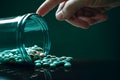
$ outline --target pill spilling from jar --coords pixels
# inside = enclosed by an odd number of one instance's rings
[[[35,67],[44,68],[46,67],[52,69],[58,67],[62,67],[67,68],[71,67],[71,62],[73,58],[72,57],[68,57],[64,56],[58,57],[54,55],[44,54],[46,53],[44,53],[42,48],[37,46],[38,45],[34,45],[34,46],[26,48],[25,48],[27,52],[28,56],[29,55],[33,62],[33,65],[35,65]],[[14,49],[10,50],[6,50],[2,52],[0,52],[0,62],[3,63],[22,63],[24,62],[24,58],[23,60],[22,56],[17,49]]]

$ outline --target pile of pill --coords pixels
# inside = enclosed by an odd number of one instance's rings
[[[0,63],[4,63],[7,62],[10,63],[8,62],[13,63],[20,63],[24,61],[21,54],[19,53],[18,49],[14,49],[12,50],[6,50],[2,52],[0,52]]]
[[[37,46],[38,45],[34,45],[34,46],[26,48],[25,48],[27,52],[28,56],[29,55],[33,62],[36,67],[38,67],[45,68],[43,67],[55,68],[59,66],[65,67],[66,68],[71,67],[71,63],[72,57],[68,57],[64,56],[58,57],[54,55],[44,54],[46,53],[44,53],[42,48]],[[9,63],[7,62],[14,63],[20,63],[24,62],[24,60],[22,56],[18,50],[19,49],[15,49],[11,50],[6,50],[2,52],[0,52],[0,62],[4,63],[6,62]]]

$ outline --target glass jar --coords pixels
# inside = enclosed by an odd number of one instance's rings
[[[36,46],[41,48],[43,53],[45,54],[45,55],[49,53],[50,47],[50,41],[49,37],[48,28],[46,23],[44,19],[36,14],[34,13],[29,13],[21,16],[5,18],[0,19],[0,61],[3,62],[24,62],[33,63],[33,59],[32,58],[28,52],[29,52],[28,49],[29,47],[33,48],[32,46],[36,47]]]

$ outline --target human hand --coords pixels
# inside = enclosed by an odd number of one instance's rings
[[[105,0],[100,0],[102,1],[98,0],[46,0],[38,9],[36,13],[42,16],[46,15],[46,14],[56,6],[59,4],[58,10],[56,12],[56,18],[59,20],[64,20],[73,25],[77,27],[83,28],[86,29],[90,27],[88,26],[90,26],[97,23],[101,22],[107,19],[107,15],[103,13],[106,10],[111,8],[111,5],[106,3],[108,2]]]

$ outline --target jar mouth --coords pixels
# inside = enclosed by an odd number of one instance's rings
[[[41,41],[42,45],[41,48],[42,46],[43,52],[45,55],[49,53],[50,47],[51,45],[49,37],[48,28],[46,23],[44,19],[36,14],[34,13],[30,13],[28,14],[27,14],[21,17],[23,18],[18,22],[17,31],[17,35],[16,33],[17,38],[17,42],[18,46],[19,49],[21,54],[22,54],[24,60],[29,63],[33,62],[31,58],[28,54],[26,50],[26,46],[27,48],[28,46],[31,42],[33,45],[36,45],[35,40],[37,39],[34,34],[34,37],[32,38],[32,36],[29,36],[33,39],[34,40],[31,40],[30,39],[29,37],[27,41],[27,36],[26,38],[25,33],[32,31],[30,30],[38,31],[36,30],[41,30],[42,32],[41,31],[42,35],[42,39],[44,40]],[[32,26],[33,26],[35,25],[39,26],[37,28],[35,27],[29,28]],[[33,24],[32,22],[34,21],[34,25]],[[29,47],[33,47],[31,46],[29,46]],[[27,42],[28,44],[25,43]],[[29,39],[30,41],[28,41]],[[29,27],[26,27],[27,26]],[[33,38],[36,38],[34,39]],[[40,43],[39,44],[40,46]]]

